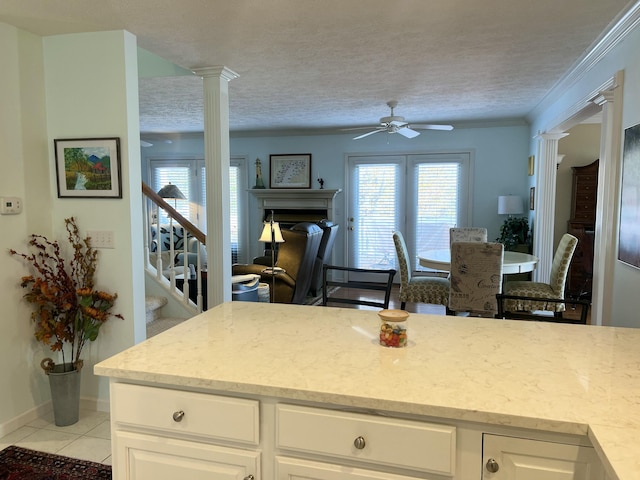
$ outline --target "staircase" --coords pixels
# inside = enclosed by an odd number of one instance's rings
[[[168,303],[168,299],[166,297],[160,296],[149,295],[145,297],[145,304],[146,324],[147,338],[150,338],[184,321],[184,318],[162,317],[162,308]]]
[[[203,311],[205,293],[202,278],[206,278],[206,252],[206,235],[167,203],[142,181],[142,192],[145,199],[143,214],[147,295],[165,297],[165,303],[150,312],[167,304],[167,300],[173,304],[177,302],[192,316]],[[157,225],[151,220],[159,218],[159,209],[163,210],[169,218],[169,225]],[[149,281],[153,281],[156,288],[149,292]],[[182,258],[181,266],[175,265],[176,259]],[[184,281],[183,278],[197,278],[197,281]],[[194,272],[190,271],[189,264],[193,265]],[[147,322],[158,320],[147,318]],[[153,243],[154,249],[153,253],[150,248]],[[162,293],[157,293],[159,288]]]

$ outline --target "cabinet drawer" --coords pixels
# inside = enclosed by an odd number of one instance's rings
[[[165,431],[173,435],[177,433],[197,435],[224,440],[236,441],[254,445],[259,444],[259,405],[257,401],[175,390],[118,383],[111,383],[111,412],[112,420],[117,423],[134,425]],[[173,417],[183,411],[182,417]]]
[[[277,405],[276,444],[278,448],[343,458],[409,469],[425,471],[447,475],[454,475],[455,468],[456,428],[449,426],[377,416],[287,405]]]
[[[345,468],[344,466],[330,463],[323,463],[305,460],[276,456],[275,462],[275,478],[279,480],[298,480],[302,479],[309,480],[419,480],[419,477],[406,476],[371,470],[356,468]]]

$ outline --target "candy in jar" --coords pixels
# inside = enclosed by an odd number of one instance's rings
[[[388,310],[383,310],[378,313],[381,321],[380,328],[379,341],[380,345],[388,347],[405,347],[407,344],[407,319],[409,315],[408,312],[401,310]]]

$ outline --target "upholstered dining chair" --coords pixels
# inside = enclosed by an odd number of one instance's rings
[[[402,232],[396,231],[392,233],[398,261],[398,268],[400,272],[400,286],[399,299],[401,303],[401,309],[405,310],[406,302],[416,302],[441,305],[447,306],[449,293],[450,284],[448,279],[440,277],[413,276],[407,248]]]
[[[494,317],[498,310],[496,295],[500,293],[502,288],[503,244],[499,243],[477,242],[453,242],[451,246],[451,267],[449,280],[451,285],[447,313],[467,312],[471,315]]]
[[[552,264],[549,283],[526,281],[505,282],[504,293],[510,297],[505,303],[504,309],[509,312],[526,311],[536,311],[541,310],[554,312],[555,318],[562,319],[562,313],[565,309],[565,304],[557,302],[546,302],[545,299],[563,299],[567,274],[572,257],[578,242],[578,238],[566,232],[561,239],[555,252]],[[513,299],[513,296],[527,298]],[[537,298],[537,301],[532,301],[531,298]]]
[[[449,229],[450,237],[450,245],[454,242],[487,242],[488,235],[487,233],[487,229],[482,227],[454,227]]]

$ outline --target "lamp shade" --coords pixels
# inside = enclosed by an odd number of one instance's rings
[[[523,202],[521,197],[513,195],[508,195],[504,196],[498,196],[498,214],[522,214],[524,210],[523,209]]]
[[[169,183],[160,189],[157,193],[160,197],[164,198],[177,199],[187,199],[177,186],[169,182]]]
[[[273,240],[276,243],[283,243],[284,239],[282,236],[281,230],[278,222],[264,222],[264,225],[262,233],[259,239],[260,242],[264,242],[268,243],[272,242],[272,228],[273,230]]]

